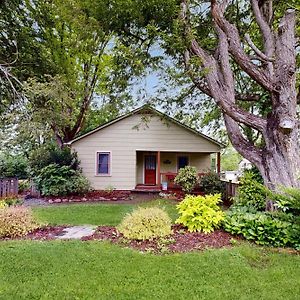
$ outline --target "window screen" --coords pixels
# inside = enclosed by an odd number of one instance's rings
[[[178,159],[178,170],[182,168],[184,168],[184,167],[189,165],[189,161],[188,156],[179,156]]]
[[[106,175],[110,174],[110,153],[108,152],[99,152],[98,155],[98,174],[101,175]]]

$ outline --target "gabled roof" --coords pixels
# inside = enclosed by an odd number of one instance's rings
[[[225,145],[210,137],[188,126],[169,116],[161,112],[147,104],[146,104],[130,112],[110,121],[101,125],[101,126],[97,127],[94,129],[84,134],[79,136],[71,141],[67,143],[69,145],[90,135],[105,128],[126,118],[138,113],[146,112],[150,112],[159,116],[169,121],[170,122],[175,124],[186,129],[191,132],[201,137],[206,139],[220,147],[225,147]]]

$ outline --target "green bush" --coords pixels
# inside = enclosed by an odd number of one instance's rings
[[[0,200],[3,201],[6,205],[7,206],[14,206],[22,203],[24,201],[20,198],[18,198],[14,196],[10,196],[6,197]]]
[[[3,154],[1,155],[0,156],[0,178],[11,177],[16,177],[20,179],[23,179],[28,177],[28,163],[27,159],[22,156],[19,155]]]
[[[183,191],[189,193],[193,190],[197,183],[199,179],[199,177],[197,173],[197,169],[194,167],[190,166],[186,166],[186,167],[179,169],[178,175],[175,178],[174,182],[179,185],[180,185]]]
[[[18,190],[20,194],[21,193],[29,189],[30,189],[30,181],[26,179],[24,180],[19,180]]]
[[[247,211],[247,208],[234,208],[226,213],[226,216],[224,220],[224,229],[231,234],[241,235],[248,240],[252,240],[261,245],[269,245],[278,247],[281,246],[289,246],[297,248],[300,247],[300,225],[299,220],[295,219],[293,215],[262,212],[251,212]]]
[[[140,207],[129,214],[127,214],[121,223],[117,228],[119,232],[123,234],[125,238],[136,240],[151,240],[155,238],[165,237],[172,233],[171,226],[171,220],[167,213],[163,210],[157,207],[153,207],[143,208]]]
[[[35,179],[35,183],[43,196],[63,196],[69,194],[81,194],[86,192],[90,190],[90,185],[87,179],[78,171],[76,171],[69,166],[62,166],[55,164],[50,164],[42,169],[39,174]]]
[[[11,206],[13,207],[8,207],[0,210],[0,238],[12,237],[12,238],[16,237],[20,237],[25,235],[38,227],[37,223],[34,221],[31,210],[27,208],[19,206]]]
[[[251,207],[257,210],[264,210],[266,206],[266,189],[263,184],[259,182],[256,174],[251,171],[246,171],[240,181],[240,185],[237,192],[237,196],[235,197],[233,202],[234,206],[243,207]]]
[[[29,160],[30,171],[33,176],[38,176],[41,170],[45,167],[51,164],[55,164],[61,166],[67,166],[74,170],[79,170],[79,165],[80,163],[77,156],[76,152],[72,152],[70,148],[66,147],[61,149],[56,146],[52,145],[48,145],[35,149],[31,154]]]
[[[200,185],[201,191],[202,189],[205,194],[214,194],[219,193],[223,194],[225,189],[225,183],[221,181],[219,175],[213,172],[209,172],[211,173],[205,174],[202,178],[201,176]]]
[[[177,206],[178,211],[180,216],[176,221],[176,223],[182,224],[187,227],[190,232],[199,231],[203,231],[204,233],[208,233],[214,231],[214,229],[219,227],[224,217],[224,214],[221,210],[218,204],[221,200],[221,194],[214,194],[216,195],[197,196],[187,195],[182,202],[180,202]]]
[[[296,215],[300,215],[300,190],[299,188],[289,187],[283,187],[279,189],[279,192],[274,192],[267,190],[267,197],[275,202],[275,207],[280,210],[286,212],[284,211],[290,212]]]

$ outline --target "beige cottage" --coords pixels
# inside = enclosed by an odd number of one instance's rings
[[[98,190],[105,189],[109,187],[121,190],[160,190],[162,185],[170,187],[174,185],[173,181],[179,169],[187,165],[195,166],[200,175],[212,170],[220,172],[220,152],[222,144],[200,133],[148,106],[144,106],[99,127],[94,130],[75,139],[69,143],[78,154],[84,175],[88,178],[94,189]]]

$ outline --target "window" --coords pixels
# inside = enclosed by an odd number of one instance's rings
[[[178,156],[178,170],[182,168],[184,168],[184,167],[189,165],[189,160],[188,156]]]
[[[213,157],[211,160],[211,169],[214,173],[216,170],[216,158]]]
[[[97,175],[110,175],[111,171],[111,153],[109,152],[97,152]]]

